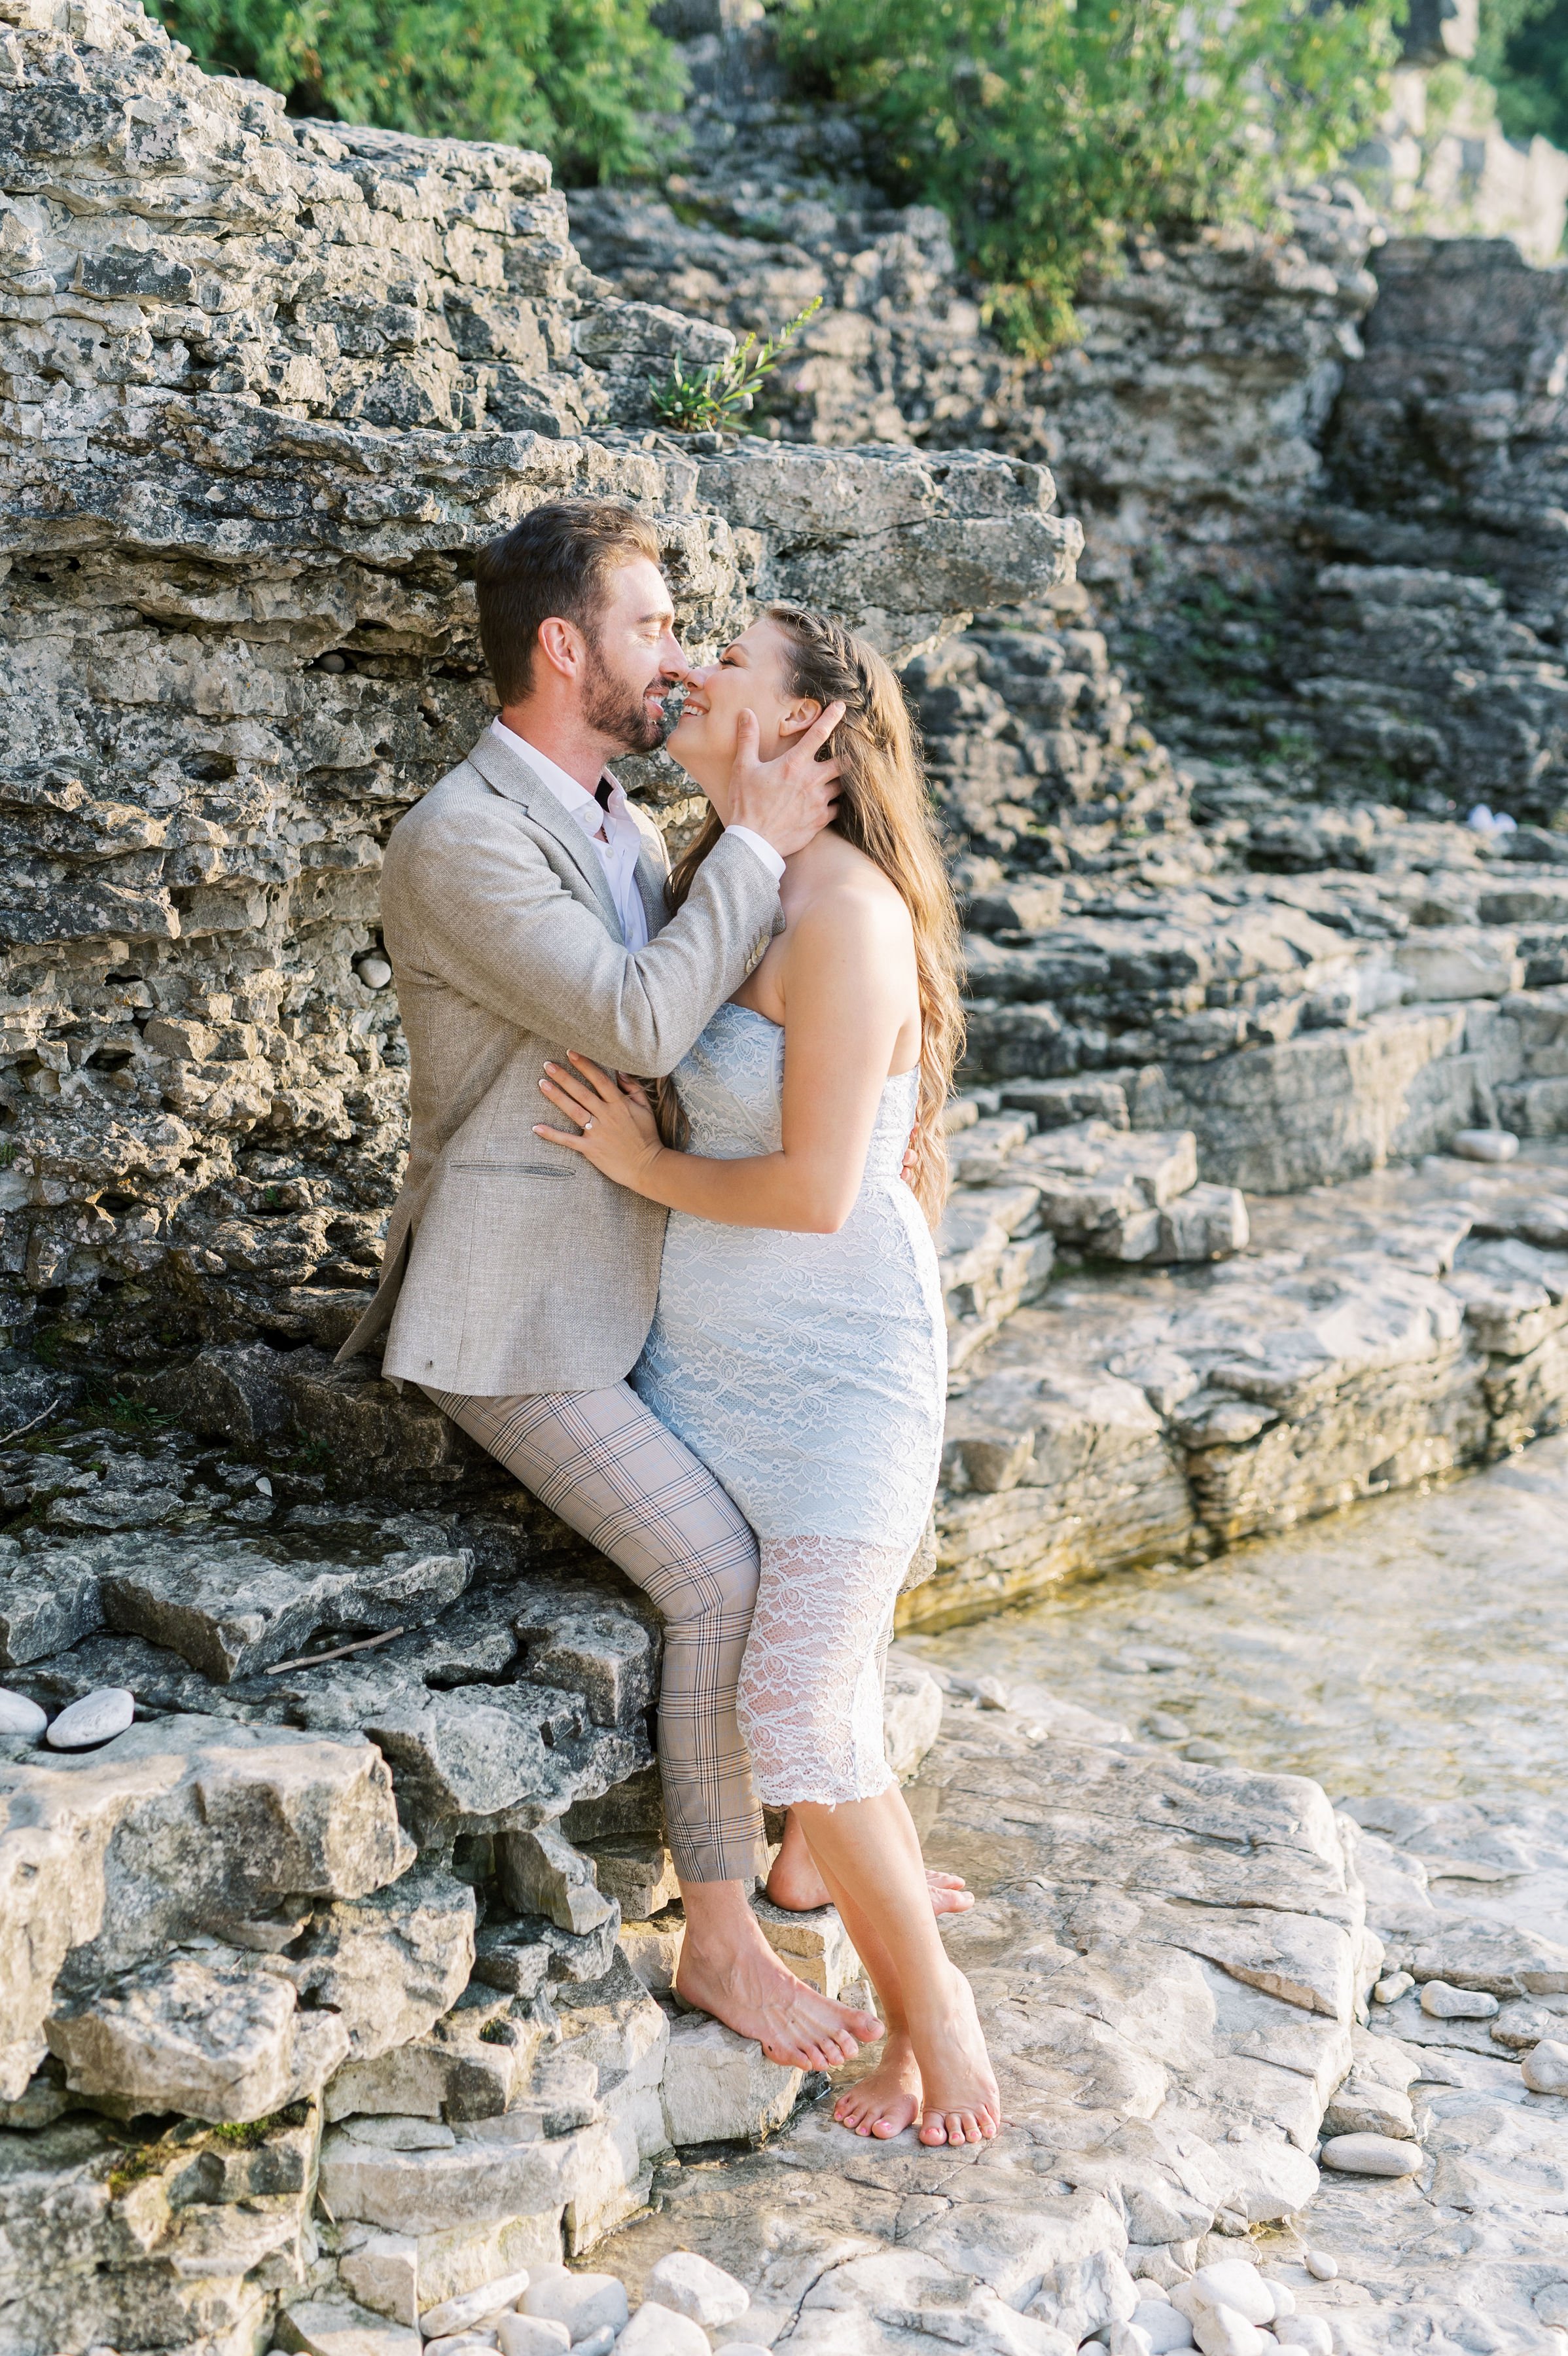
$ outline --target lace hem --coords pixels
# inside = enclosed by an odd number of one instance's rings
[[[896,1782],[884,1748],[882,1674],[896,1600],[908,1562],[907,1551],[838,1538],[800,1537],[762,1540],[759,1586],[739,1681],[738,1715],[764,1804],[780,1808],[801,1803],[834,1806],[879,1796]]]

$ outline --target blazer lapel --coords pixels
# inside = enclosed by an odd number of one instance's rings
[[[636,864],[635,877],[644,907],[650,938],[662,929],[670,915],[665,894],[667,866],[645,838]]]
[[[604,867],[592,842],[558,799],[521,756],[488,730],[467,755],[468,761],[495,790],[526,809],[532,818],[559,842],[591,889],[615,938],[623,939],[621,925]],[[639,861],[639,882],[642,862]]]

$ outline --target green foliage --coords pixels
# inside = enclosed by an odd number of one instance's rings
[[[1483,0],[1475,71],[1491,82],[1497,92],[1498,122],[1508,136],[1524,142],[1538,134],[1561,145],[1568,145],[1568,0]]]
[[[675,432],[693,432],[722,428],[751,410],[763,380],[774,370],[787,344],[822,305],[822,296],[813,297],[777,336],[758,343],[755,332],[748,333],[727,359],[687,376],[677,355],[665,380],[648,379],[650,405],[659,422]]]
[[[171,2147],[161,2137],[148,2142],[128,2146],[112,2164],[106,2177],[106,2188],[111,2201],[122,2199],[140,2182],[159,2172],[172,2156]]]
[[[1391,0],[1348,5],[1341,0],[787,0],[779,25],[785,55],[803,84],[854,102],[879,134],[883,175],[894,194],[933,201],[948,211],[962,257],[989,285],[990,321],[1015,347],[1041,355],[1073,334],[1073,301],[1088,268],[1113,256],[1126,230],[1223,219],[1266,219],[1277,189],[1327,170],[1376,121],[1397,48]]]
[[[308,2102],[299,2101],[277,2112],[252,2121],[241,2123],[220,2123],[209,2130],[209,2141],[232,2148],[248,2150],[262,2147],[277,2131],[304,2126],[310,2115]]]
[[[254,78],[285,93],[291,112],[416,133],[514,144],[545,150],[564,181],[581,183],[643,168],[657,159],[659,134],[650,116],[678,105],[683,85],[678,53],[650,22],[650,0],[160,0],[163,21],[206,69]]]

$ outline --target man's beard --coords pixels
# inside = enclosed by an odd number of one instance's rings
[[[612,674],[603,663],[596,648],[589,640],[584,687],[583,716],[590,727],[629,753],[647,754],[658,749],[669,730],[663,712],[650,710],[645,699],[647,691],[638,692]]]

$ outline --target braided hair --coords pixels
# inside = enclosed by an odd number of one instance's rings
[[[869,645],[827,617],[786,604],[765,610],[789,648],[789,693],[826,704],[842,701],[846,711],[825,748],[841,763],[834,830],[872,862],[900,894],[912,920],[921,1018],[921,1037],[913,1187],[931,1225],[940,1217],[948,1182],[942,1117],[964,1033],[958,986],[960,927],[953,894],[944,868],[913,722],[897,679],[887,662]],[[686,898],[698,869],[724,831],[715,812],[673,868],[666,891],[672,910]]]

